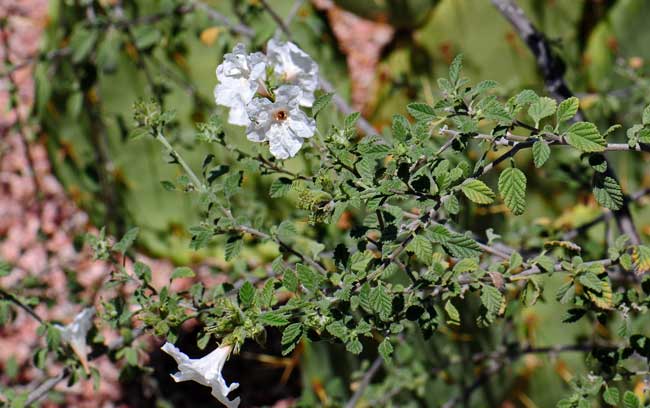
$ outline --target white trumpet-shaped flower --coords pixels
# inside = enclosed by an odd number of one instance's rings
[[[241,399],[238,397],[233,400],[228,399],[228,394],[240,385],[237,383],[232,383],[229,387],[226,383],[222,375],[222,368],[232,349],[231,345],[219,347],[204,357],[199,359],[190,359],[186,354],[182,352],[171,343],[165,343],[161,349],[172,357],[178,364],[179,372],[171,375],[176,382],[189,381],[194,381],[206,386],[211,387],[213,396],[228,408],[238,408]]]
[[[245,46],[241,43],[236,45],[232,52],[225,55],[224,60],[216,69],[216,73],[219,84],[215,87],[214,94],[216,104],[230,108],[228,122],[235,125],[246,126],[250,123],[246,110],[246,106],[252,99],[260,86],[266,78],[266,56],[258,52],[247,55]]]
[[[283,85],[276,89],[274,102],[264,98],[256,98],[249,104],[247,109],[251,122],[246,131],[247,137],[252,142],[269,142],[270,151],[277,159],[284,159],[295,156],[300,149],[305,139],[313,137],[316,127],[315,121],[307,116],[299,107],[299,101],[302,94],[300,87],[290,85]]]
[[[267,55],[269,64],[272,66],[275,73],[283,83],[295,85],[301,88],[302,94],[299,101],[301,106],[312,107],[314,100],[314,93],[318,86],[319,82],[318,65],[311,57],[292,42],[281,42],[271,38],[267,45]]]
[[[61,331],[61,339],[70,346],[72,350],[78,357],[87,374],[89,370],[87,357],[90,350],[86,340],[87,334],[92,326],[92,320],[95,314],[95,308],[86,308],[76,315],[73,321],[64,327],[59,325],[54,326]]]

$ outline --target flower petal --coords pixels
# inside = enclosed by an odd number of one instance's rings
[[[294,157],[300,149],[303,143],[303,139],[291,133],[286,125],[274,124],[270,129],[267,135],[269,142],[270,151],[273,156],[279,159],[286,159],[290,157]]]
[[[293,135],[305,139],[310,138],[315,134],[316,124],[314,119],[308,117],[305,113],[298,109],[295,110],[291,111],[289,117],[286,122],[286,125]]]

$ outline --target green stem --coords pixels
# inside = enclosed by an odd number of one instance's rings
[[[190,178],[197,188],[202,192],[205,188],[205,187],[198,177],[187,163],[173,147],[165,137],[161,131],[158,131],[156,138],[168,151],[178,162]]]

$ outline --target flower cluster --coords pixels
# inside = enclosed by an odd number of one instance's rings
[[[216,72],[219,83],[214,89],[215,103],[229,108],[228,122],[235,125],[247,127],[246,133],[248,140],[255,142],[269,142],[270,151],[277,159],[284,159],[295,156],[301,147],[305,139],[312,137],[316,128],[315,121],[304,113],[299,106],[310,107],[314,104],[314,94],[318,86],[318,66],[311,57],[291,42],[282,42],[272,39],[268,42],[266,55],[259,52],[248,54],[243,44],[236,45],[232,52],[225,55],[223,63],[218,66]]]

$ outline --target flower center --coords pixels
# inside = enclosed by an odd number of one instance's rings
[[[275,120],[278,121],[284,121],[288,118],[288,114],[287,110],[283,109],[278,109],[280,110],[275,111],[274,116]]]

